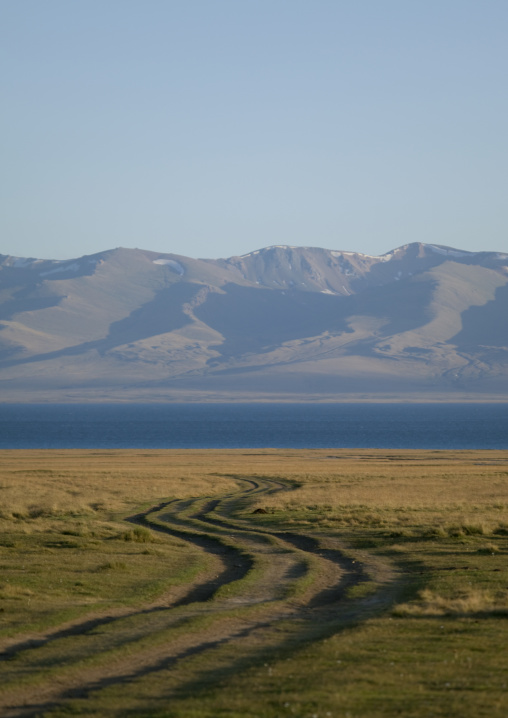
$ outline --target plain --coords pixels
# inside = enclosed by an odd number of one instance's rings
[[[388,716],[505,716],[507,712],[508,522],[508,454],[495,451],[277,450],[186,451],[1,451],[0,456],[0,634],[1,668],[0,707],[4,716],[145,716],[177,718],[315,716],[367,717]]]

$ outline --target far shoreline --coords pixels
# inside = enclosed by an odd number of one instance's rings
[[[121,397],[114,395],[91,396],[87,394],[63,395],[9,396],[4,393],[0,400],[0,405],[78,405],[82,404],[97,405],[105,404],[122,405],[200,404],[204,405],[239,404],[315,404],[433,404],[508,404],[508,395],[483,394],[479,395],[464,394],[460,395],[448,394],[414,394],[409,396],[399,395],[334,395],[325,397],[314,395],[291,396],[283,395],[264,395],[260,396],[244,395],[195,395],[142,396],[127,396]]]

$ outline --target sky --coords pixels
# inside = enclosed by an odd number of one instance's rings
[[[66,259],[118,247],[134,247],[195,257],[229,257],[274,244],[313,246],[378,255],[409,242],[429,242],[474,251],[508,251],[508,2],[502,0],[7,0],[0,0],[0,146],[0,253],[26,257]]]

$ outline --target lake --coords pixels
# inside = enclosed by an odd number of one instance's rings
[[[375,448],[414,449],[508,449],[508,404],[270,404],[170,404],[0,404],[0,449],[51,448]]]

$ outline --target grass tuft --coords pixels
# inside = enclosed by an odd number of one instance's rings
[[[490,543],[483,546],[478,549],[478,553],[486,555],[491,554],[489,555],[494,555],[500,552],[500,548],[496,544]]]
[[[23,586],[18,585],[9,583],[5,582],[7,583],[0,584],[0,598],[4,600],[11,599],[16,599],[20,600],[29,597],[33,596],[33,591]]]
[[[480,588],[472,587],[458,591],[454,596],[443,596],[427,588],[420,591],[416,601],[399,605],[393,611],[394,615],[401,617],[416,616],[447,616],[457,615],[464,616],[481,614],[500,613],[508,612],[508,591],[501,591],[495,594],[491,591]]]
[[[150,530],[145,527],[140,526],[132,529],[123,533],[121,537],[124,541],[130,542],[141,543],[154,543],[158,541],[158,540]]]

